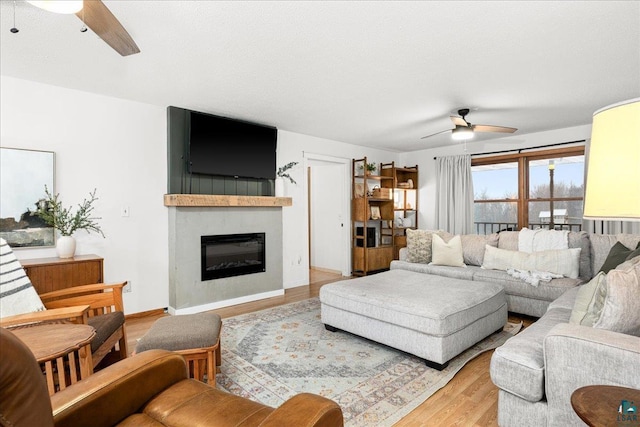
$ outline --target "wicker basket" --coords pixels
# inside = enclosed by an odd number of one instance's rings
[[[382,188],[376,187],[373,189],[372,196],[373,198],[382,199],[391,199],[393,198],[392,189],[388,188]]]

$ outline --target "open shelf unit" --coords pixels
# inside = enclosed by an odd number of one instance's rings
[[[393,193],[394,225],[391,232],[394,250],[394,259],[398,259],[400,249],[406,246],[406,229],[418,229],[418,184],[419,180],[418,166],[413,166],[397,167],[393,163],[382,165],[380,175],[393,178]]]
[[[352,275],[362,275],[381,270],[388,269],[393,256],[393,238],[385,229],[393,228],[394,209],[393,200],[393,177],[377,175],[375,171],[369,173],[366,167],[368,163],[366,157],[359,159],[353,159],[352,166]],[[384,163],[376,166],[377,171],[382,170]]]

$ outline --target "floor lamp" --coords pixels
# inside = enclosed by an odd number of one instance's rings
[[[640,221],[640,97],[604,107],[594,113],[588,163],[584,210],[584,218],[590,220]]]

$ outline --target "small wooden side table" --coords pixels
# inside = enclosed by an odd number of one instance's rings
[[[604,385],[592,385],[579,388],[572,393],[571,398],[571,403],[574,410],[579,417],[588,425],[593,427],[614,426],[633,426],[640,425],[640,416],[637,412],[637,408],[640,407],[640,390],[616,386]]]
[[[88,377],[93,373],[93,364],[90,344],[96,334],[95,330],[92,326],[81,324],[44,324],[44,323],[15,328],[11,330],[17,337],[29,347],[38,362],[43,368],[46,378],[49,394],[52,395],[57,391],[63,390],[68,386]]]

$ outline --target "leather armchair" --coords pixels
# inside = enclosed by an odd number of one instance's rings
[[[291,426],[302,427],[307,426],[330,427],[343,425],[342,411],[336,403],[320,396],[306,393],[296,395],[275,409],[253,401],[218,390],[200,381],[189,379],[186,363],[179,354],[162,350],[149,350],[112,365],[52,396],[50,401],[43,378],[31,353],[11,332],[0,328],[0,425],[30,425],[67,427],[82,426],[187,426],[191,427],[208,426],[257,426],[272,427]]]

